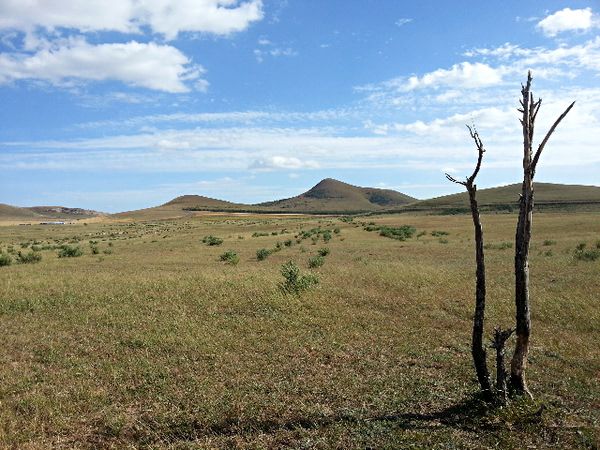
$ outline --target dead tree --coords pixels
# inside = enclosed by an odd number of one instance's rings
[[[497,327],[494,330],[494,336],[491,347],[495,349],[496,353],[496,397],[501,403],[506,404],[508,400],[507,379],[507,373],[504,361],[505,351],[505,344],[514,331],[514,329],[503,330]]]
[[[478,158],[476,166],[471,176],[466,178],[466,181],[460,181],[446,173],[446,178],[455,183],[465,186],[468,191],[472,216],[475,232],[476,270],[476,280],[475,311],[473,320],[472,341],[472,355],[476,373],[480,388],[485,397],[492,398],[492,390],[489,372],[487,365],[486,352],[483,341],[486,292],[485,269],[483,238],[483,233],[478,206],[476,198],[476,190],[475,179],[480,170],[483,157],[485,150],[482,142],[476,130],[467,126],[471,137],[474,141],[478,151]]]
[[[526,383],[525,374],[531,329],[529,294],[529,270],[528,263],[534,200],[533,180],[538,162],[542,152],[551,135],[576,102],[571,103],[554,123],[545,136],[534,155],[532,149],[535,121],[541,105],[541,99],[534,101],[534,95],[530,92],[532,77],[529,71],[526,84],[522,89],[521,108],[517,110],[523,115],[520,121],[522,125],[524,148],[523,167],[524,173],[515,243],[515,294],[516,316],[516,339],[515,350],[511,362],[511,371],[510,382],[512,392],[519,395],[526,395],[531,396]]]

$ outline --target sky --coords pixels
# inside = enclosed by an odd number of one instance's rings
[[[522,137],[517,110],[521,85],[532,70],[534,95],[543,99],[536,126],[536,146],[557,116],[575,99],[576,105],[550,140],[538,165],[536,181],[600,186],[600,1],[540,1],[258,0],[121,0],[117,3],[100,0],[0,0],[0,202],[20,206],[59,205],[113,212],[156,206],[184,194],[197,194],[236,202],[253,203],[295,196],[328,176],[356,185],[394,189],[421,199],[460,191],[460,187],[445,180],[444,172],[458,178],[470,175],[478,153],[464,125],[475,125],[487,149],[477,183],[482,188],[521,181]]]

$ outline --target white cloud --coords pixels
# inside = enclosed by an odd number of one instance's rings
[[[0,29],[12,29],[29,32],[39,27],[51,31],[58,28],[76,29],[82,32],[107,31],[115,31],[123,33],[139,33],[141,28],[147,26],[155,33],[161,34],[168,40],[175,39],[180,32],[202,32],[220,35],[225,35],[246,29],[250,23],[263,19],[262,0],[252,0],[241,2],[237,0],[180,0],[173,2],[162,0],[122,0],[111,2],[109,8],[105,0],[88,0],[84,1],[56,0],[51,2],[43,0],[3,0],[0,4]]]
[[[189,81],[195,81],[197,89],[206,90],[207,82],[200,78],[204,71],[201,66],[192,64],[190,60],[176,48],[168,45],[135,42],[93,45],[79,38],[41,49],[32,54],[22,53],[0,54],[0,85],[19,80],[40,80],[55,85],[62,85],[83,80],[93,80],[97,81],[114,80],[133,86],[174,93],[188,92],[190,88],[185,83]]]
[[[409,23],[413,21],[413,19],[411,18],[399,18],[395,23],[396,26],[400,27]]]
[[[435,88],[443,86],[462,87],[476,88],[496,85],[502,83],[502,71],[483,63],[476,62],[476,63],[463,62],[454,65],[449,69],[438,69],[420,77],[416,76],[411,76],[403,87],[407,90],[411,90],[428,87]]]
[[[275,155],[255,160],[250,164],[249,168],[255,170],[264,170],[283,169],[287,170],[310,169],[314,169],[319,168],[319,164],[315,161],[307,160],[301,160],[300,158],[288,156]]]
[[[265,50],[259,49],[254,49],[253,53],[258,63],[262,63],[267,56],[275,57],[290,57],[297,56],[298,53],[293,49],[288,47],[289,48],[283,48],[276,47]],[[270,42],[269,45],[273,45]]]
[[[576,9],[565,8],[546,17],[539,22],[536,26],[543,31],[542,32],[548,36],[553,37],[560,33],[567,31],[586,31],[593,27],[593,16],[591,8]]]

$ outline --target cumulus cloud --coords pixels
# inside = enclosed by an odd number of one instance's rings
[[[405,85],[405,89],[412,90],[427,87],[435,88],[442,86],[466,86],[474,88],[496,85],[502,82],[502,72],[496,68],[491,67],[487,64],[476,62],[477,63],[463,62],[454,65],[449,69],[439,69],[428,73],[420,77],[416,76],[410,77]]]
[[[186,81],[195,81],[201,88],[206,89],[206,81],[201,79],[204,70],[200,65],[195,65],[182,53],[173,46],[150,43],[141,43],[133,41],[126,43],[114,43],[94,45],[90,44],[83,39],[79,38],[41,49],[31,54],[25,53],[0,54],[0,84],[27,79],[44,81],[54,85],[60,85],[79,80],[93,80],[97,81],[112,80],[120,81],[132,86],[141,87],[172,93],[188,92],[190,88],[186,85]]]
[[[547,36],[553,37],[560,33],[567,31],[586,31],[593,27],[593,16],[591,8],[579,9],[574,10],[567,7],[548,16],[538,22],[537,27]]]
[[[0,3],[0,29],[13,29],[27,32],[40,28],[51,31],[60,28],[75,29],[83,32],[106,31],[115,31],[123,33],[139,33],[142,27],[148,27],[155,33],[161,34],[168,40],[175,39],[180,32],[202,32],[220,35],[225,35],[246,29],[252,22],[263,19],[262,0],[252,0],[241,2],[237,0],[179,0],[175,3],[162,0],[122,0],[111,2],[109,8],[105,0],[87,0],[83,2],[60,0],[50,2],[42,0],[5,0]]]

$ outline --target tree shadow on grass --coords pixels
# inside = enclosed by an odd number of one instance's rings
[[[473,396],[463,400],[459,403],[432,413],[405,413],[377,414],[360,416],[349,414],[338,414],[327,416],[303,417],[294,417],[286,420],[270,419],[242,419],[231,417],[212,424],[203,423],[197,420],[177,421],[157,426],[149,426],[153,435],[164,442],[189,441],[207,437],[225,437],[255,434],[268,434],[286,431],[318,429],[341,424],[361,426],[367,426],[371,423],[387,423],[391,426],[406,430],[417,429],[439,429],[440,425],[463,430],[469,432],[477,432],[481,430],[482,420],[490,411],[492,407],[477,396]],[[144,436],[141,440],[145,440],[150,436]]]

